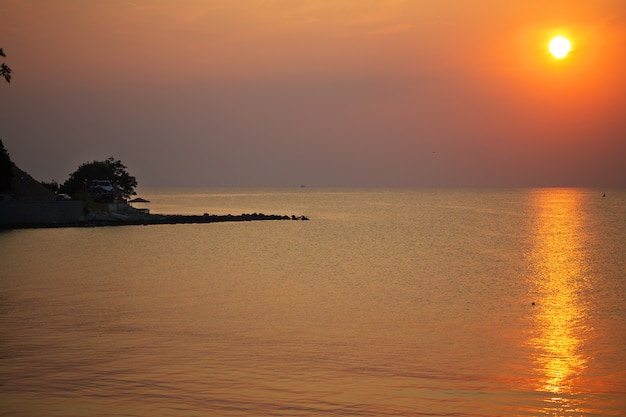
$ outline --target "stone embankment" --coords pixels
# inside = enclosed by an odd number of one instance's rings
[[[53,227],[61,225],[70,225],[84,222],[86,217],[85,212],[85,204],[80,201],[19,201],[11,200],[0,202],[0,229],[9,229],[39,227]]]
[[[201,215],[172,215],[150,214],[124,215],[126,214],[97,214],[85,222],[84,226],[104,226],[127,225],[146,225],[169,224],[194,224],[205,223],[228,222],[255,221],[280,220],[310,220],[305,216],[270,215],[259,213],[252,213],[252,214],[230,215],[232,214],[224,215],[207,214]]]
[[[30,205],[30,212],[21,205],[18,210],[12,210],[12,216],[0,212],[0,229],[48,228],[63,227],[88,227],[111,226],[138,225],[181,224],[191,224],[225,222],[281,220],[309,220],[306,216],[269,215],[260,213],[233,215],[211,215],[207,214],[201,215],[167,215],[142,213],[138,211],[123,213],[82,213],[82,206],[70,217],[66,211],[52,211],[47,205]],[[39,208],[35,212],[34,207]],[[70,207],[66,204],[65,208]]]

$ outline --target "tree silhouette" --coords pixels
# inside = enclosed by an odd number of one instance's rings
[[[0,138],[0,193],[9,193],[11,190],[11,181],[13,174],[13,163],[10,158],[9,154]]]
[[[125,199],[136,194],[135,189],[137,185],[136,177],[130,175],[126,170],[127,167],[119,160],[116,160],[112,157],[102,161],[94,161],[82,164],[77,170],[70,175],[69,179],[61,185],[59,191],[74,197],[79,196],[85,192],[86,188],[90,186],[92,181],[99,180],[109,180],[113,186],[117,187],[121,192]]]
[[[11,68],[4,63],[3,62],[0,66],[0,76],[4,77],[7,83],[10,83],[12,71]],[[6,56],[2,48],[0,48],[0,56],[2,57],[6,57]]]

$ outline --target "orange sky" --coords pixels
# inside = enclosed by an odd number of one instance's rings
[[[122,160],[141,185],[212,186],[291,186],[303,183],[313,186],[575,186],[626,187],[626,123],[626,3],[622,0],[570,1],[420,0],[273,0],[162,0],[158,1],[6,0],[0,6],[4,22],[0,31],[0,43],[15,74],[10,85],[0,84],[0,135],[15,162],[38,179],[63,181],[81,162],[113,156]],[[556,33],[568,36],[575,48],[565,60],[557,61],[548,52],[547,43]]]

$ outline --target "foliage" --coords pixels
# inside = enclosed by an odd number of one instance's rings
[[[6,82],[10,83],[12,71],[10,67],[9,67],[4,63],[3,62],[0,66],[0,76],[5,78]],[[2,57],[6,57],[6,56],[2,48],[0,48],[0,56]]]
[[[40,184],[44,186],[46,188],[56,193],[57,192],[58,192],[60,185],[54,180],[49,181],[51,182],[40,181]]]
[[[13,163],[11,160],[8,152],[4,146],[0,138],[0,193],[9,193],[11,188],[11,181],[13,174]]]
[[[60,186],[59,191],[75,198],[83,195],[87,187],[95,180],[107,180],[111,181],[112,185],[120,189],[124,199],[136,194],[135,189],[137,185],[136,177],[130,175],[126,170],[127,167],[119,160],[116,160],[112,157],[109,158],[103,161],[94,161],[82,164],[76,171],[72,173],[68,179]]]

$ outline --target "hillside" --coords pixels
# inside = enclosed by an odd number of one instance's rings
[[[28,174],[13,164],[13,176],[11,180],[11,189],[10,193],[14,196],[15,199],[22,201],[53,201],[55,198],[55,193],[52,191],[46,188]]]

